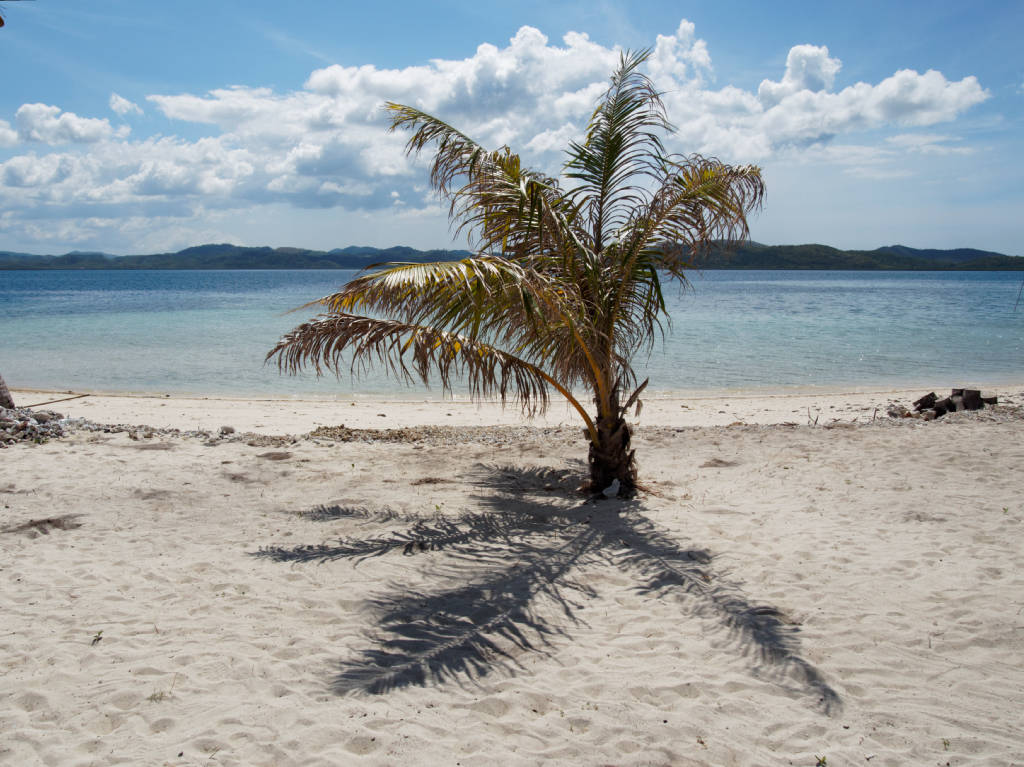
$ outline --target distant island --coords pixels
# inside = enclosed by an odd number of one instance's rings
[[[116,256],[101,253],[77,251],[62,255],[38,255],[0,251],[0,270],[167,269],[360,269],[378,262],[426,262],[464,258],[472,254],[465,250],[422,250],[401,246],[384,249],[354,246],[326,251],[293,248],[247,247],[228,244],[206,244],[171,253]],[[704,270],[731,269],[802,270],[883,270],[942,271],[1005,270],[1024,271],[1024,258],[974,249],[917,249],[899,245],[888,246],[869,251],[843,250],[817,244],[772,246],[748,242],[731,251],[716,248],[694,262],[693,268]]]

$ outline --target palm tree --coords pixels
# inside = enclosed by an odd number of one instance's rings
[[[445,393],[458,375],[466,377],[471,395],[515,400],[530,414],[546,407],[551,388],[564,396],[585,422],[589,444],[590,489],[597,493],[619,481],[620,496],[633,493],[638,476],[626,417],[648,382],[639,382],[630,360],[640,351],[649,350],[667,318],[663,280],[685,283],[688,260],[713,244],[732,244],[748,236],[746,214],[760,205],[764,190],[759,167],[727,165],[709,157],[667,155],[658,134],[672,130],[658,91],[640,69],[650,52],[624,53],[609,86],[590,119],[584,141],[570,143],[564,168],[565,183],[526,167],[507,146],[490,152],[446,123],[411,106],[387,103],[392,130],[409,129],[408,155],[432,148],[431,184],[450,204],[449,215],[457,231],[469,232],[477,255],[457,261],[424,264],[394,263],[374,265],[332,294],[310,304],[326,307],[326,312],[289,332],[267,355],[292,374],[307,365],[340,373],[347,353],[353,374],[375,362],[410,382],[417,376],[427,383],[435,370]],[[589,412],[581,391],[593,396],[594,410]]]

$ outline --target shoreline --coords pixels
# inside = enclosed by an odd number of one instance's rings
[[[583,427],[578,415],[562,398],[552,398],[546,411],[530,418],[511,402],[503,408],[500,401],[411,397],[400,398],[369,394],[352,394],[343,398],[190,396],[168,394],[26,389],[11,389],[18,407],[35,406],[103,424],[124,424],[186,430],[217,430],[226,425],[239,431],[274,435],[305,433],[324,426],[344,426],[357,429],[388,429],[424,426],[502,426]],[[630,413],[626,419],[637,426],[697,427],[845,422],[861,423],[885,417],[890,405],[910,407],[912,402],[932,390],[943,396],[950,385],[910,387],[836,387],[831,389],[769,390],[705,390],[645,396],[640,414]],[[985,387],[982,392],[998,396],[1001,404],[1024,404],[1024,382]]]

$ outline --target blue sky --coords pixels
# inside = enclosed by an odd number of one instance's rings
[[[679,130],[667,143],[672,150],[762,166],[768,191],[765,207],[752,221],[753,238],[770,244],[818,242],[851,249],[899,243],[919,247],[976,247],[1024,256],[1024,59],[1020,47],[1024,2],[878,2],[520,2],[500,7],[466,1],[361,3],[311,0],[295,4],[254,0],[160,3],[131,0],[0,2],[7,23],[0,33],[0,249],[51,254],[77,249],[123,254],[168,251],[206,242],[321,248],[361,245],[466,246],[451,235],[444,210],[429,191],[424,163],[407,160],[378,107],[385,100],[413,103],[447,120],[489,147],[507,143],[533,165],[557,173],[567,141],[579,136],[621,48],[655,48],[648,67]]]

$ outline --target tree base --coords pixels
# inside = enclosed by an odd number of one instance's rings
[[[629,498],[635,495],[637,488],[637,470],[635,460],[635,450],[630,450],[631,428],[623,418],[597,421],[600,447],[591,442],[588,459],[590,471],[590,483],[589,490],[594,494],[601,494],[618,482],[617,496],[621,498]]]

